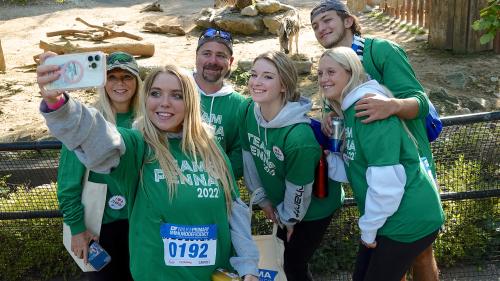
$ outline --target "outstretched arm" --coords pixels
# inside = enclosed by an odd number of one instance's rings
[[[125,145],[116,127],[112,124],[107,122],[102,115],[96,110],[92,108],[88,108],[75,100],[70,98],[68,94],[60,91],[52,90],[46,90],[45,86],[49,83],[57,79],[59,75],[58,71],[59,67],[55,65],[41,65],[37,67],[37,80],[43,100],[40,105],[40,110],[43,116],[46,120],[47,125],[52,134],[66,145],[69,150],[73,150],[84,165],[90,169],[97,172],[107,173],[114,167],[118,166],[120,157],[125,151]],[[41,56],[42,63],[47,57],[55,55],[52,53],[46,53]]]

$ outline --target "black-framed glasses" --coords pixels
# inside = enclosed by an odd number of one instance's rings
[[[133,57],[127,54],[123,53],[116,53],[118,54],[113,54],[107,57],[107,63],[108,65],[112,65],[116,63],[116,62],[123,63],[129,63],[133,61]]]
[[[200,40],[204,39],[205,38],[220,38],[231,43],[232,43],[232,37],[230,33],[226,31],[213,28],[209,28],[203,32],[199,39]]]

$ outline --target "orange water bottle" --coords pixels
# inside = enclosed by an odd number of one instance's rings
[[[323,151],[323,147],[321,145],[321,156],[315,171],[315,180],[313,186],[313,194],[318,198],[326,198],[328,195],[328,166],[326,158],[326,156]]]

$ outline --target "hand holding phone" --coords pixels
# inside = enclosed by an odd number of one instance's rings
[[[88,261],[91,265],[96,271],[100,271],[103,268],[111,261],[111,257],[96,241],[92,240],[89,245],[88,257]]]
[[[106,63],[105,54],[102,52],[89,52],[85,53],[81,53],[53,56],[47,58],[43,63],[45,65],[58,65],[60,75],[58,79],[44,86],[46,90],[62,90],[79,89],[99,87],[103,87],[106,82]]]

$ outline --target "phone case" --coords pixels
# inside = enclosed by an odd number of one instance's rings
[[[59,65],[61,68],[61,75],[58,80],[52,82],[44,87],[48,90],[61,90],[78,89],[98,87],[103,87],[106,82],[106,58],[104,52],[89,52],[85,53],[81,53],[62,55],[47,58],[44,63],[46,65]]]
[[[111,260],[111,258],[107,252],[103,249],[101,245],[94,241],[91,241],[90,245],[89,246],[88,261],[91,265],[97,271],[99,271],[108,264]]]

